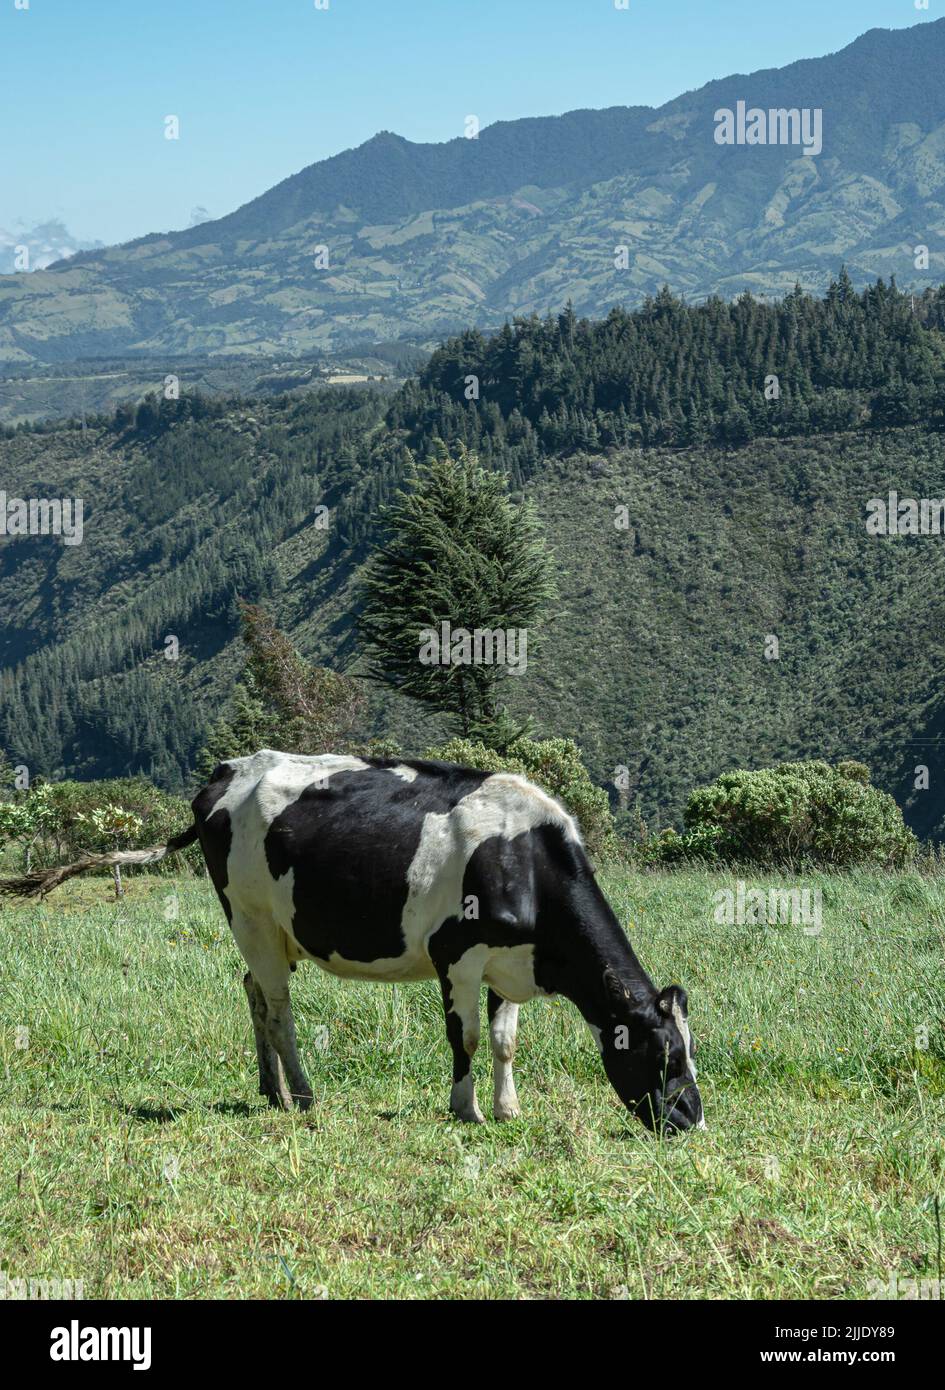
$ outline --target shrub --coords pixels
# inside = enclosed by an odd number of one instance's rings
[[[17,791],[0,799],[0,851],[9,845],[19,845],[22,851],[24,866],[29,872],[35,847],[42,844],[47,836],[54,834],[59,822],[59,816],[51,797],[51,788],[44,784],[40,784],[30,791]]]
[[[606,792],[593,784],[574,741],[563,738],[540,740],[522,737],[511,742],[502,754],[481,743],[457,737],[427,752],[426,756],[456,763],[488,772],[511,772],[526,777],[561,802],[579,823],[588,852],[596,858],[618,854],[619,846]]]
[[[137,849],[162,844],[191,824],[192,814],[188,801],[160,790],[143,777],[82,782],[72,781],[38,784],[8,805],[22,808],[23,815],[32,810],[31,820],[39,824],[39,833],[31,840],[32,860],[38,868],[76,859],[84,852],[102,853],[116,848]],[[180,857],[173,856],[148,872],[180,872]],[[191,846],[182,855],[195,868],[203,863],[198,846]],[[41,822],[34,812],[39,805],[43,811]]]
[[[666,867],[701,861],[712,864],[725,861],[728,857],[728,848],[725,832],[717,825],[700,826],[681,834],[672,828],[665,829],[657,836],[646,840],[637,848],[635,858],[641,865]]]
[[[685,811],[686,833],[666,832],[643,852],[650,862],[671,863],[689,858],[767,864],[802,861],[825,866],[873,864],[896,868],[913,861],[917,848],[916,837],[905,827],[900,810],[891,796],[870,785],[870,771],[861,763],[846,760],[833,767],[823,761],[778,764],[765,770],[725,772],[712,785],[691,792]]]

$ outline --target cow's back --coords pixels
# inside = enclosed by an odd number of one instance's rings
[[[193,804],[208,865],[227,912],[276,920],[299,950],[339,973],[406,979],[431,973],[425,943],[445,920],[460,916],[470,887],[484,898],[484,915],[515,917],[518,905],[509,897],[531,893],[530,831],[553,824],[576,841],[574,825],[553,800],[520,778],[420,760],[380,760],[331,755],[304,757],[266,751],[222,764]],[[470,940],[475,939],[479,912],[467,923]]]

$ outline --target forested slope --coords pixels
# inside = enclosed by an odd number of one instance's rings
[[[823,302],[800,296],[775,307],[747,301],[688,309],[666,296],[595,326],[569,314],[518,323],[491,341],[474,334],[450,342],[393,399],[351,389],[261,400],[150,402],[107,419],[15,432],[0,440],[0,484],[9,495],[83,496],[86,509],[84,544],[72,548],[45,536],[0,541],[0,673],[2,742],[14,759],[48,775],[102,776],[140,769],[169,786],[185,786],[207,722],[220,712],[239,665],[235,598],[264,599],[309,657],[357,672],[356,585],[360,565],[379,536],[377,508],[401,477],[406,445],[422,454],[435,435],[467,442],[536,501],[555,552],[561,598],[525,680],[509,684],[516,708],[535,714],[541,732],[577,736],[599,781],[629,768],[630,800],[649,821],[677,819],[686,790],[727,767],[801,756],[856,756],[868,762],[922,832],[941,825],[945,812],[941,762],[944,536],[868,536],[865,505],[873,497],[943,497],[941,291],[915,303],[885,286],[857,296],[842,277]],[[370,706],[371,732],[394,731],[415,751],[439,729],[399,702],[375,693]],[[779,368],[780,398],[765,399],[763,378]],[[912,792],[917,764],[930,767],[930,790]],[[478,401],[463,396],[467,376],[479,379]],[[164,658],[169,635],[180,642],[179,660]]]

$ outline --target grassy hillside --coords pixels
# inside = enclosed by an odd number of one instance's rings
[[[642,960],[659,983],[680,978],[688,989],[708,1128],[677,1141],[657,1143],[623,1110],[607,1083],[587,1029],[569,1003],[536,1001],[522,1010],[516,1070],[523,1117],[506,1125],[458,1126],[447,1117],[449,1068],[438,992],[427,984],[394,988],[335,981],[309,964],[292,979],[300,1049],[315,1088],[315,1107],[305,1115],[269,1112],[256,1094],[255,1055],[239,960],[218,905],[204,881],[130,880],[126,902],[111,904],[107,879],[72,883],[44,906],[0,909],[0,1035],[7,1090],[0,1118],[0,1248],[7,1277],[82,1277],[86,1298],[367,1297],[856,1299],[870,1297],[872,1280],[936,1279],[936,1231],[929,1196],[941,1190],[945,1084],[940,960],[945,939],[945,892],[939,880],[861,874],[812,878],[824,893],[823,931],[715,926],[711,895],[732,885],[720,875],[613,877],[606,886]],[[488,1046],[475,1059],[480,1093],[490,1086]],[[922,1024],[929,1027],[927,1051],[915,1046]]]
[[[783,294],[799,279],[810,291],[823,289],[841,259],[860,283],[883,274],[920,289],[945,269],[942,228],[945,19],[895,31],[871,30],[839,53],[711,83],[657,108],[628,107],[503,122],[438,145],[417,145],[389,132],[295,174],[227,216],[182,231],[150,235],[124,246],[80,254],[36,273],[0,276],[0,361],[53,363],[89,355],[294,354],[365,348],[404,337],[429,344],[467,324],[497,328],[508,315],[551,312],[571,297],[580,312],[603,315],[615,304],[637,304],[666,282],[692,297],[743,291]],[[762,109],[821,110],[824,148],[806,155],[798,145],[723,146],[715,142],[715,111],[743,102]],[[917,270],[916,244],[927,245],[930,260]]]

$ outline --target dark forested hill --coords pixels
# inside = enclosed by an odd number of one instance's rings
[[[265,598],[308,656],[358,672],[354,587],[363,558],[378,535],[376,509],[401,477],[405,445],[421,453],[435,435],[469,443],[536,501],[555,551],[561,595],[542,655],[514,691],[518,706],[535,714],[542,732],[576,736],[600,782],[629,768],[632,801],[650,821],[676,818],[688,788],[728,767],[812,755],[862,757],[922,832],[945,829],[945,764],[942,760],[945,536],[867,534],[865,520],[870,498],[944,498],[941,291],[916,301],[882,285],[857,296],[841,276],[821,302],[796,294],[778,306],[746,301],[687,309],[667,295],[596,324],[565,313],[520,323],[489,340],[471,332],[446,344],[393,399],[353,388],[255,400],[148,402],[105,419],[9,432],[0,441],[0,488],[10,496],[82,496],[86,513],[84,543],[71,547],[42,535],[0,540],[0,743],[35,772],[96,776],[142,770],[173,786],[185,785],[206,724],[220,712],[238,668],[235,598]],[[373,731],[393,730],[416,752],[438,731],[398,701],[373,698]],[[779,371],[780,397],[764,397],[768,369]],[[930,790],[913,791],[918,765],[930,767]],[[469,375],[479,382],[478,400],[464,398]]]
[[[219,708],[236,670],[236,655],[226,653],[237,624],[237,597],[282,600],[284,562],[311,574],[328,534],[314,525],[317,507],[334,508],[356,484],[368,460],[370,427],[380,418],[383,397],[363,392],[324,389],[302,398],[227,402],[184,398],[156,410],[152,399],[83,428],[76,421],[40,432],[21,432],[0,443],[0,483],[7,496],[80,497],[84,505],[84,540],[73,547],[44,535],[0,539],[0,716],[5,746],[36,770],[93,777],[118,768],[142,770],[169,786],[185,781],[208,715]],[[166,638],[178,639],[180,660],[168,661]],[[383,466],[366,483],[368,506],[371,483],[385,479]],[[334,517],[341,547],[343,504]]]
[[[508,315],[555,311],[570,298],[579,313],[603,316],[614,304],[633,306],[665,282],[692,298],[715,292],[787,293],[798,279],[806,289],[822,291],[841,259],[857,283],[893,275],[918,288],[945,274],[941,208],[945,182],[945,19],[894,31],[872,30],[838,53],[710,83],[657,109],[631,106],[496,123],[469,140],[461,132],[444,144],[414,144],[390,132],[301,171],[224,218],[70,259],[40,272],[0,277],[0,362],[57,362],[91,355],[220,353],[251,348],[260,355],[358,349],[396,338],[429,343],[465,325],[497,328]],[[739,101],[761,110],[820,111],[823,144],[806,155],[798,144],[717,144],[715,112],[737,109]]]
[[[495,456],[516,482],[527,476],[541,454],[576,448],[593,449],[615,444],[661,445],[743,444],[758,436],[776,437],[941,420],[945,406],[945,289],[930,289],[916,298],[880,282],[857,294],[844,270],[819,300],[796,289],[776,305],[745,295],[731,303],[714,296],[702,306],[688,306],[665,290],[632,313],[614,309],[602,323],[578,319],[570,306],[561,315],[517,321],[489,338],[473,330],[445,343],[393,402],[387,421],[405,428],[412,446],[423,448],[433,436],[462,440],[488,458]]]

